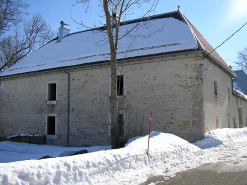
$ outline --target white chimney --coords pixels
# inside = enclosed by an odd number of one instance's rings
[[[69,24],[63,21],[60,22],[61,26],[59,29],[59,32],[58,41],[62,41],[64,37],[70,34]]]
[[[112,20],[113,25],[115,25],[119,20],[119,15],[117,13],[113,13]]]

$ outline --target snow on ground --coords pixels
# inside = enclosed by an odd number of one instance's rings
[[[58,157],[83,148],[73,148],[59,147],[40,145],[31,145],[20,143],[4,142],[0,142],[0,156],[2,162],[8,162],[12,152],[12,160],[23,160],[22,154],[25,154],[30,160],[21,161],[9,163],[0,163],[0,184],[137,184],[143,182],[148,178],[155,175],[162,175],[168,179],[173,176],[178,172],[197,167],[202,164],[207,163],[213,163],[221,161],[232,160],[242,156],[247,156],[247,127],[240,129],[219,129],[211,131],[211,134],[206,134],[204,139],[192,144],[174,135],[165,133],[155,132],[151,132],[149,158],[146,154],[148,136],[135,138],[127,144],[125,148],[114,150],[105,150],[96,152],[94,151],[105,149],[101,147],[85,148],[92,153],[66,157]],[[39,158],[38,153],[42,153],[41,156],[48,155],[58,158],[54,158],[39,160],[33,160]],[[7,158],[3,153],[9,152]]]
[[[109,149],[111,147],[109,146],[102,146],[86,147],[88,148],[82,147],[63,147],[47,145],[39,145],[23,143],[12,142],[8,141],[3,141],[5,142],[0,142],[0,163],[5,163],[18,161],[22,160],[39,159],[44,156],[48,155],[51,157],[62,157],[71,155],[78,151],[85,149],[89,152],[93,152],[103,150]]]

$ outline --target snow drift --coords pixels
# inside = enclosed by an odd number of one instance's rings
[[[149,158],[146,154],[148,136],[137,138],[128,144],[125,148],[114,150],[109,150],[97,152],[75,156],[49,159],[39,161],[33,160],[23,161],[5,164],[0,164],[0,180],[1,184],[109,184],[110,181],[113,184],[119,183],[119,179],[122,179],[122,184],[124,180],[129,180],[129,175],[136,176],[136,178],[140,178],[150,172],[155,168],[158,168],[165,165],[170,166],[175,165],[203,154],[202,150],[186,141],[178,137],[171,134],[166,134],[152,131],[150,139],[150,145]]]
[[[231,160],[236,156],[246,156],[247,138],[247,127],[240,129],[219,129],[211,131],[211,134],[206,134],[204,139],[192,144],[174,135],[165,133],[155,132],[151,132],[149,157],[146,155],[148,136],[140,137],[132,139],[124,148],[115,150],[107,150],[68,157],[61,157],[42,160],[30,160],[8,163],[4,163],[0,164],[0,184],[91,184],[138,184],[145,181],[150,177],[157,175],[163,175],[164,179],[169,178],[179,172],[197,167],[202,164],[218,162],[222,160]],[[38,151],[45,150],[49,150],[51,155],[55,156],[58,155],[58,148],[50,146],[36,146]],[[15,148],[15,150],[21,152],[29,151],[31,154],[35,153],[35,147],[28,148],[26,144],[16,144],[20,146]],[[6,151],[2,151],[12,142],[5,143],[5,147],[0,142],[0,154]],[[67,152],[72,148],[65,148],[59,147],[60,152]],[[96,148],[91,148],[91,152],[97,150]],[[24,150],[25,145],[27,148]]]

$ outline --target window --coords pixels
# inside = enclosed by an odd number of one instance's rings
[[[233,118],[233,127],[236,128],[237,128],[236,120],[234,116]]]
[[[219,128],[219,119],[217,115],[216,118],[216,128]]]
[[[121,96],[125,95],[125,90],[126,92],[125,86],[124,75],[118,75],[117,78],[117,96]],[[111,79],[110,77],[109,86],[109,96],[111,96]]]
[[[47,132],[46,130],[47,135],[55,135],[56,132],[54,131],[56,130],[55,127],[55,116],[47,116]]]
[[[120,96],[124,95],[124,76],[122,75],[118,75],[117,84],[117,92],[118,96]]]
[[[231,91],[230,87],[228,87],[228,88],[228,98],[230,101]]]
[[[215,79],[214,84],[214,95],[218,96],[216,95],[218,95],[218,91],[217,82]]]
[[[228,128],[231,128],[230,117],[230,113],[228,113]]]
[[[48,101],[56,101],[56,83],[48,83]]]

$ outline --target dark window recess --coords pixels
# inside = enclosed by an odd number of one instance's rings
[[[50,83],[52,84],[48,84],[48,101],[56,101],[56,83]]]
[[[118,75],[117,84],[117,92],[118,96],[124,95],[124,76],[122,75]]]
[[[228,88],[228,99],[230,99],[231,94],[231,90],[229,86]]]
[[[214,81],[214,94],[217,95],[218,95],[217,82],[218,81]]]
[[[233,120],[233,124],[234,128],[237,128],[236,120],[234,116]]]
[[[47,135],[55,135],[55,116],[50,116],[48,117],[47,118]]]

